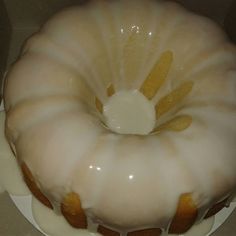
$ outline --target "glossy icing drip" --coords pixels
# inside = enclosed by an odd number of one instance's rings
[[[75,192],[80,196],[83,208],[88,216],[95,222],[99,221],[120,231],[133,231],[137,229],[156,227],[167,229],[176,211],[179,198],[183,193],[191,193],[198,208],[208,208],[214,201],[228,194],[236,184],[235,142],[236,138],[235,113],[236,92],[235,65],[236,59],[235,48],[225,41],[225,36],[212,22],[189,13],[174,3],[153,1],[122,1],[92,1],[83,7],[70,8],[57,15],[43,27],[41,31],[27,42],[21,59],[8,74],[5,93],[7,116],[6,131],[8,140],[16,150],[18,159],[26,163],[40,186],[54,205],[59,205],[65,195],[70,192]],[[100,124],[104,122],[103,110],[109,99],[121,90],[138,90],[156,106],[156,128],[161,127],[157,134],[143,137],[132,135],[116,135]],[[148,89],[150,84],[154,84],[155,89]],[[156,73],[161,75],[155,80]]]

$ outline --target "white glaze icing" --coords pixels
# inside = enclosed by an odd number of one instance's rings
[[[97,235],[94,233],[89,233],[88,231],[76,229],[69,225],[62,216],[57,214],[53,211],[43,205],[36,199],[32,197],[32,215],[29,219],[38,228],[46,235],[63,236],[65,235],[70,236],[78,235],[82,236]],[[23,180],[17,167],[16,159],[12,155],[12,153],[5,139],[4,132],[3,128],[5,119],[5,115],[4,111],[0,111],[0,146],[3,147],[0,151],[0,167],[9,166],[8,171],[1,171],[0,180],[1,186],[3,191],[7,191],[11,194],[19,196],[20,195],[25,195],[29,193],[27,188]],[[185,234],[181,236],[204,236],[208,234],[212,228],[214,221],[214,217],[212,217],[195,226]],[[22,200],[20,205],[16,203],[20,210],[22,206],[25,210],[28,204],[28,199],[27,202],[22,202]],[[14,178],[8,173],[17,173],[18,177]],[[94,228],[92,222],[90,229],[93,228],[92,232],[95,232],[96,227]],[[2,157],[7,156],[12,158],[6,158],[4,163]],[[176,236],[171,234],[168,236]],[[14,165],[11,164],[14,162]]]
[[[114,94],[108,101],[105,105],[103,110],[106,123],[110,129],[116,133],[123,134],[135,134],[146,135],[150,133],[154,128],[156,121],[154,104],[148,100],[145,96],[138,91],[121,91]]]
[[[225,36],[214,24],[207,20],[188,13],[173,3],[157,3],[153,1],[123,1],[109,3],[102,1],[93,1],[83,8],[71,8],[59,14],[44,27],[41,32],[28,41],[21,59],[8,74],[5,93],[7,116],[7,135],[10,142],[14,143],[18,158],[27,164],[44,192],[58,204],[66,193],[74,191],[80,195],[83,207],[88,214],[116,228],[126,228],[130,230],[155,226],[166,228],[175,212],[179,197],[183,193],[192,193],[197,206],[203,207],[220,198],[236,185],[235,141],[236,137],[235,114],[235,67],[236,57],[234,47],[224,40]],[[176,114],[188,113],[193,117],[193,123],[188,129],[180,133],[164,132],[157,136],[149,136],[145,138],[133,136],[119,136],[111,133],[102,127],[97,117],[93,115],[94,97],[98,97],[105,105],[107,100],[106,91],[107,86],[112,83],[117,91],[121,89],[138,89],[161,54],[167,50],[171,50],[175,57],[167,81],[152,101],[155,105],[160,98],[185,81],[194,81],[194,89]]]
[[[23,182],[22,180],[22,176],[20,172],[19,167],[16,161],[16,159],[12,153],[4,135],[4,129],[5,115],[4,111],[0,111],[0,148],[1,146],[0,155],[0,190],[1,192],[6,191],[10,193],[11,194],[22,195],[26,195],[30,194],[27,188]]]

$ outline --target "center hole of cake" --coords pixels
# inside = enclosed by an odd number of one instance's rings
[[[143,94],[136,90],[130,91],[125,90],[123,91],[117,92],[104,104],[104,108],[103,113],[106,121],[106,125],[114,132],[121,134],[126,134],[145,135],[149,134],[154,128],[156,120],[155,117],[155,108],[152,102],[147,99]]]

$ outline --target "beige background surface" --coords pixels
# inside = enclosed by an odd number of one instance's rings
[[[0,82],[6,65],[9,65],[16,60],[22,44],[26,38],[38,29],[41,24],[47,20],[49,16],[63,7],[80,2],[81,1],[75,0],[0,0]],[[236,0],[177,0],[189,8],[197,12],[210,17],[220,24],[227,31],[231,38],[231,39],[236,41]],[[0,236],[38,236],[42,235],[33,227],[27,221],[16,208],[9,198],[7,194],[0,194]],[[227,221],[213,236],[236,236],[236,212],[231,216]],[[10,21],[8,21],[5,10],[7,10]],[[10,38],[10,24],[11,26],[11,41]]]

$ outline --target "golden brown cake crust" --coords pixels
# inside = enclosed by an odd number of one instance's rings
[[[174,234],[182,234],[189,230],[194,223],[197,217],[198,213],[198,211],[197,207],[192,198],[192,195],[189,193],[185,194],[184,194],[180,197],[178,207],[175,215],[173,219],[169,229],[169,233]]]
[[[162,232],[161,229],[157,228],[152,228],[154,229],[148,229],[136,231],[128,233],[128,236],[160,236]]]
[[[73,227],[78,228],[87,228],[87,219],[83,209],[82,208],[80,199],[79,195],[73,192],[71,193],[70,193],[65,196],[63,201],[61,205],[61,211],[64,216],[66,219]]]
[[[211,208],[210,208],[205,217],[205,219],[209,218],[215,215],[216,214],[225,207],[228,201],[228,198],[227,198],[222,201],[216,204]]]
[[[131,236],[160,236],[162,232],[161,229],[157,228],[152,228],[154,229],[147,229],[141,230],[130,232],[126,235]],[[101,225],[99,225],[97,231],[101,234],[105,236],[119,236],[120,234],[120,233],[105,227]]]
[[[121,233],[112,230],[101,225],[99,225],[97,231],[98,232],[103,235],[106,236],[119,236],[120,234]]]
[[[49,200],[48,199],[41,191],[34,180],[34,178],[30,170],[26,164],[24,163],[22,163],[21,168],[23,174],[24,180],[27,185],[29,189],[36,198],[43,204],[49,208],[53,209],[53,207]]]

